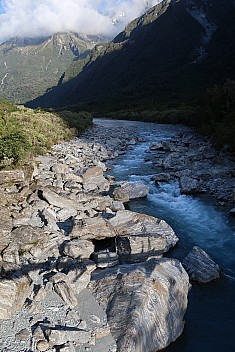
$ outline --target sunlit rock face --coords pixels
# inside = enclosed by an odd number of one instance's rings
[[[189,286],[189,281],[188,276],[179,261],[172,259],[154,259],[145,263],[126,266],[120,266],[118,270],[110,269],[104,271],[99,274],[94,274],[93,280],[90,284],[90,288],[101,306],[106,310],[112,333],[117,342],[119,352],[148,352],[161,350],[167,346],[179,336],[182,332],[184,325],[183,317],[187,306],[187,297]]]

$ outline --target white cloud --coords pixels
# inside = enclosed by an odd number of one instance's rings
[[[44,36],[52,34],[56,32],[69,31],[91,34],[95,34],[114,35],[121,31],[129,22],[143,13],[149,8],[163,0],[82,0],[0,0],[4,8],[4,14],[0,14],[0,42],[16,36],[21,37],[29,37]],[[117,18],[117,23],[114,25],[113,23]]]

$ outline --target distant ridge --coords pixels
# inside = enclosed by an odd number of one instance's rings
[[[0,45],[0,97],[16,103],[23,103],[45,93],[50,88],[57,85],[64,72],[74,60],[85,57],[94,46],[99,42],[106,39],[100,36],[91,36],[69,32],[70,33],[57,33],[49,37],[29,38],[13,38]]]
[[[215,83],[223,83],[228,78],[235,79],[235,6],[232,0],[165,0],[151,9],[144,15],[130,23],[111,43],[96,46],[85,59],[74,62],[65,73],[62,85],[28,104],[34,107],[39,106],[43,107],[75,105],[81,103],[97,105],[97,103],[109,106],[119,105],[124,107],[133,106],[153,106],[163,101],[180,101],[194,98]]]

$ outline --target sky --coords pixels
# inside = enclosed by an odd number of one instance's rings
[[[92,34],[100,34],[113,36],[122,31],[129,22],[142,14],[149,8],[163,0],[0,0],[0,43],[13,37],[29,37],[46,36],[58,32],[72,31],[81,33]]]

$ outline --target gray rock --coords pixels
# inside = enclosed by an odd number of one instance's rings
[[[62,352],[76,352],[76,351],[75,347],[73,343],[69,342],[68,344],[67,342],[65,346],[64,344],[63,348],[62,346],[59,351]]]
[[[58,220],[62,222],[63,222],[72,217],[75,217],[77,215],[77,211],[73,208],[64,208],[59,211],[58,211],[56,215]]]
[[[110,332],[110,327],[108,326],[106,313],[98,303],[94,296],[89,289],[85,289],[78,295],[78,301],[82,303],[79,306],[79,310],[80,316],[82,320],[86,320],[87,324],[87,329],[92,331],[95,338],[96,343],[94,347],[90,346],[94,352],[107,352],[116,351],[116,344],[114,339]]]
[[[121,263],[132,263],[146,260],[150,256],[161,257],[164,252],[166,252],[167,248],[166,238],[160,235],[150,236],[152,235],[133,235],[129,236],[118,236],[116,242],[118,254]]]
[[[77,305],[77,299],[71,286],[66,275],[61,273],[57,273],[59,274],[54,275],[51,280],[53,282],[54,290],[71,309]]]
[[[0,185],[7,184],[7,183],[11,184],[15,184],[24,182],[26,180],[24,171],[22,170],[10,170],[8,171],[0,171]]]
[[[183,320],[187,305],[187,297],[189,286],[189,281],[188,276],[179,261],[172,259],[163,259],[159,260],[151,260],[143,264],[124,266],[120,266],[117,270],[111,269],[107,269],[93,276],[93,281],[88,285],[101,306],[106,310],[112,334],[116,340],[119,352],[146,352],[157,351],[167,347],[171,342],[176,340],[182,332],[184,327],[184,322]]]
[[[5,262],[15,264],[17,267],[20,263],[19,252],[19,248],[17,244],[13,242],[11,242],[2,252],[2,260]]]
[[[49,340],[49,343],[53,346],[63,345],[67,343],[68,342],[75,342],[79,345],[86,344],[92,341],[92,336],[90,331],[83,331],[79,329],[74,328],[72,331],[72,329],[68,329],[50,328],[52,329],[46,331],[46,334]]]
[[[113,200],[110,206],[110,209],[114,212],[116,212],[120,210],[125,210],[125,206],[124,205],[121,201]]]
[[[56,231],[54,232],[60,231],[60,230],[57,224],[57,217],[56,219],[57,214],[50,208],[45,208],[47,209],[44,209],[41,216],[44,222],[45,228],[50,231]]]
[[[160,173],[155,175],[154,174],[153,179],[155,183],[162,182],[169,182],[171,178],[170,174],[168,173]]]
[[[42,229],[38,228],[34,228],[30,226],[20,226],[12,231],[8,236],[2,239],[1,244],[5,244],[5,248],[11,243],[13,244],[15,252],[17,250],[21,252],[22,254],[28,252],[33,248],[43,248],[44,243],[47,239],[47,237],[45,233]]]
[[[128,198],[131,199],[146,197],[148,195],[149,191],[149,186],[146,185],[141,183],[129,183],[125,182],[120,186],[121,190],[124,194],[127,194]],[[117,199],[116,196],[115,189],[114,194],[115,200],[120,200],[122,199]]]
[[[56,193],[48,189],[43,189],[42,191],[42,195],[45,200],[51,205],[55,206],[62,209],[65,208],[80,210],[81,209],[82,211],[82,206],[78,202],[71,200],[67,197],[59,195]]]
[[[70,238],[77,238],[90,240],[94,239],[98,239],[98,240],[110,237],[115,237],[116,235],[112,226],[109,221],[99,216],[96,217],[84,219],[80,222],[76,224],[74,226],[70,235]]]
[[[79,260],[73,260],[69,258],[66,259],[61,261],[59,265],[58,266],[58,270],[61,270],[61,274],[62,274],[64,278],[63,280],[65,280],[65,275],[66,277],[66,282],[68,282],[73,290],[74,294],[79,294],[82,290],[86,288],[90,281],[92,271],[94,271],[96,267],[95,263],[91,260],[87,260],[82,262]]]
[[[76,240],[76,239],[66,243],[63,250],[63,253],[68,256],[75,259],[76,258],[84,259],[85,258],[89,258],[90,256],[94,251],[94,246],[92,242],[87,240]]]
[[[113,228],[117,236],[148,236],[157,238],[162,237],[165,239],[165,251],[166,251],[177,243],[178,239],[173,230],[165,221],[154,217],[126,210],[118,211],[115,216],[110,219],[109,222]]]
[[[199,189],[200,185],[199,181],[193,178],[186,176],[184,176],[180,178],[180,183],[181,193],[186,194],[194,194],[199,192]]]
[[[68,166],[65,164],[59,163],[54,164],[51,168],[51,171],[55,173],[56,174],[67,174],[69,170]]]
[[[86,191],[92,191],[96,190],[101,191],[108,191],[110,187],[110,184],[108,180],[103,176],[103,172],[102,168],[98,167],[92,167],[94,168],[89,168],[83,175],[83,186]]]
[[[5,246],[6,240],[6,238],[10,233],[13,227],[13,222],[11,218],[11,213],[9,209],[5,206],[1,205],[0,212],[0,237],[1,241],[0,242],[0,253]]]
[[[97,265],[97,267],[103,268],[116,266],[117,265],[119,264],[119,259],[117,253],[113,252],[105,251],[101,251],[97,252],[94,252],[91,257],[91,258]]]
[[[149,148],[151,150],[163,150],[163,144],[160,142],[154,142],[153,144],[152,142]]]
[[[219,267],[204,250],[203,251],[200,247],[194,246],[192,250],[186,257],[182,262],[188,273],[191,280],[198,281],[198,282],[207,283],[220,277],[220,271]]]
[[[31,334],[30,333],[28,329],[21,329],[15,336],[16,339],[22,341],[26,340]]]
[[[22,308],[25,302],[26,298],[30,296],[33,288],[31,282],[27,276],[23,276],[18,278],[10,280],[4,279],[0,281],[0,319],[9,319],[18,311]]]
[[[83,182],[83,178],[80,176],[73,173],[67,173],[63,176],[63,180],[66,181],[73,181],[77,183],[78,184],[82,184]]]
[[[50,344],[45,340],[39,340],[36,345],[38,351],[45,352],[43,351],[48,351],[50,348]]]
[[[40,215],[38,211],[35,211],[32,215],[30,219],[28,221],[28,225],[29,225],[33,227],[42,227],[44,226],[44,222],[42,220]]]
[[[113,193],[113,197],[115,201],[119,201],[120,202],[125,203],[129,202],[130,199],[128,194],[120,187],[119,187],[115,188],[115,189]]]
[[[163,167],[166,169],[173,169],[176,171],[182,169],[184,166],[185,157],[180,154],[181,153],[176,152],[172,152],[164,159],[163,163]]]

